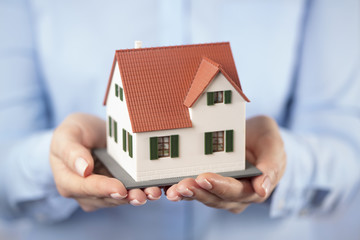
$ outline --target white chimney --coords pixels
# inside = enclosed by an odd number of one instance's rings
[[[135,47],[134,45],[135,49],[142,48],[142,41],[136,40],[135,43]]]

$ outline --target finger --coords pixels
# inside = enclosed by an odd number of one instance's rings
[[[182,197],[186,197],[190,198],[194,196],[194,191],[198,186],[198,185],[195,181],[195,179],[191,178],[186,178],[182,180],[177,184],[176,185],[175,189]]]
[[[188,199],[191,198],[192,200],[196,200],[206,205],[207,206],[215,208],[225,208],[225,205],[226,201],[212,193],[207,190],[200,188],[195,179],[189,178],[188,178],[179,182],[175,188],[175,189],[184,199]]]
[[[286,157],[285,152],[282,152],[281,155],[276,155],[272,157],[262,155],[258,158],[256,166],[263,174],[252,179],[252,184],[255,191],[258,195],[264,198],[268,197],[280,180],[285,169],[286,165]]]
[[[122,199],[127,197],[127,191],[123,184],[118,180],[114,178],[110,178],[105,176],[93,174],[85,178],[80,177],[72,172],[59,161],[55,161],[56,163],[52,166],[58,170],[54,172],[54,178],[59,192],[62,196],[67,197],[111,197],[117,199]]]
[[[162,194],[161,189],[157,187],[148,187],[150,188],[146,188],[144,191],[147,197],[147,199],[152,200],[156,200],[160,199],[160,198]]]
[[[130,204],[134,206],[139,206],[143,205],[147,202],[147,198],[145,193],[142,190],[138,189],[130,189],[128,193],[128,199]]]
[[[78,198],[75,200],[77,200],[80,206],[84,211],[89,212],[97,210],[102,208],[109,207],[115,207],[123,204],[127,204],[128,203],[127,200],[115,201],[113,200],[115,199],[104,198],[106,199],[94,198]]]
[[[60,159],[63,159],[64,163],[66,164],[68,168],[75,172],[80,176],[85,177],[90,175],[93,171],[94,165],[94,161],[92,156],[90,150],[86,148],[82,145],[76,142],[73,142],[69,141],[65,143],[64,143],[59,147],[61,147],[63,151],[61,155]]]
[[[94,166],[94,162],[89,149],[96,147],[104,147],[106,143],[105,128],[105,123],[100,119],[89,115],[81,114],[73,114],[66,119],[63,124],[56,129],[54,133],[51,145],[51,153],[65,162],[68,167],[81,176],[87,176],[92,173]]]
[[[171,201],[175,202],[179,201],[183,199],[182,195],[178,192],[176,190],[177,184],[175,184],[173,185],[167,189],[166,194],[167,199]]]
[[[93,115],[78,113],[71,115],[65,119],[63,127],[68,130],[69,136],[76,137],[74,138],[81,141],[79,142],[87,148],[96,148],[94,147],[102,148],[106,146],[106,126],[105,121]]]
[[[121,205],[128,204],[128,199],[126,198],[120,199],[116,199],[111,197],[108,197],[100,199],[104,201],[110,206],[108,207],[112,207]]]
[[[238,213],[244,210],[249,204],[245,204],[240,201],[231,201],[225,200],[214,194],[198,186],[197,182],[193,178],[188,178],[179,182],[175,188],[178,193],[182,195],[184,200],[196,200],[200,202],[209,207],[220,209],[225,209],[234,212]]]
[[[238,214],[244,211],[250,204],[239,204],[233,203],[233,206],[230,205],[228,209],[227,210],[235,214]]]
[[[220,175],[213,173],[205,173],[198,176],[195,181],[202,188],[212,193],[222,199],[228,201],[240,201],[252,195],[254,191],[250,181],[246,179],[242,180],[237,180],[233,178],[229,177],[224,177]]]
[[[51,153],[55,156],[61,161],[63,161],[66,166],[74,172],[83,177],[91,174],[93,170],[94,165],[94,161],[91,155],[90,150],[82,145],[80,140],[78,136],[75,136],[75,134],[82,134],[80,133],[75,133],[74,130],[63,130],[60,127],[59,130],[55,131],[52,143],[51,144]],[[71,135],[67,132],[71,131],[73,135]]]

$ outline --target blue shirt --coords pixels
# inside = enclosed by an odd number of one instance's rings
[[[1,0],[0,5],[0,139],[0,213],[1,217],[0,239],[102,239],[111,238],[136,239],[321,239],[357,239],[360,234],[358,225],[360,169],[360,89],[359,56],[360,2],[355,0],[337,1],[260,1],[203,0],[97,1],[85,1]],[[102,103],[115,49],[132,48],[134,40],[142,40],[145,47],[207,42],[230,41],[235,61],[244,92],[253,101],[247,105],[247,117],[263,114],[273,117],[281,127],[287,155],[287,166],[285,174],[268,203],[252,205],[239,216],[222,210],[212,209],[195,202],[170,202],[163,196],[161,200],[148,203],[143,207],[124,206],[87,213],[80,210],[76,200],[62,198],[56,190],[48,160],[52,130],[68,115],[79,110],[105,118],[105,110]]]

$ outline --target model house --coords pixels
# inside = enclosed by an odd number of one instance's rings
[[[139,48],[120,50],[116,51],[104,101],[107,112],[107,150],[110,156],[137,181],[141,181],[195,175],[205,172],[225,172],[245,169],[245,103],[249,101],[242,90],[229,43],[219,43],[203,44],[148,48]]]

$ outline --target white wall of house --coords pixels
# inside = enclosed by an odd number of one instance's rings
[[[224,76],[220,72],[207,88],[190,110],[193,127],[191,128],[166,130],[151,132],[137,133],[134,142],[134,156],[138,162],[135,181],[142,181],[160,178],[166,178],[190,175],[197,175],[203,172],[220,172],[240,170],[245,169],[245,101]],[[174,158],[168,157],[155,160],[150,160],[150,152],[149,141],[150,137],[170,136],[171,135],[179,135],[179,158]],[[234,152],[215,152],[209,155],[204,155],[204,132],[223,131],[226,130],[234,130]],[[230,104],[219,103],[211,106],[207,106],[207,97],[206,92],[219,91],[224,91],[227,90],[232,90],[232,99]]]
[[[106,117],[107,125],[106,123],[107,131],[107,151],[131,176],[135,178],[136,174],[136,168],[137,164],[136,159],[136,143],[135,145],[136,137],[132,132],[132,130],[128,111],[126,103],[125,93],[122,102],[120,98],[115,96],[115,84],[118,84],[118,86],[123,88],[120,75],[118,63],[116,63],[111,83],[106,106],[107,118]],[[126,152],[123,151],[123,144],[122,129],[124,129],[128,132],[133,136],[133,158],[129,157],[128,147]],[[118,138],[117,144],[114,140],[114,134],[111,138],[109,135],[109,126],[108,122],[109,116],[117,122],[117,134]],[[112,132],[114,129],[112,126]],[[126,145],[128,146],[128,140]]]

